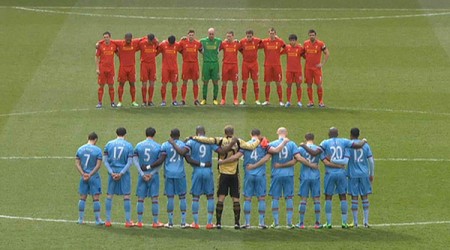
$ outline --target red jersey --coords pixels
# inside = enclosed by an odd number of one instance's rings
[[[240,49],[240,43],[235,41],[229,42],[226,40],[222,42],[220,46],[220,50],[223,50],[223,63],[226,64],[237,64],[238,62],[238,57],[237,57],[239,49]]]
[[[304,43],[305,59],[306,64],[306,68],[316,68],[316,64],[317,65],[321,63],[322,53],[326,48],[326,47],[325,43],[321,41],[316,39],[314,43],[313,44],[310,40],[306,40]]]
[[[108,46],[106,43],[99,43],[96,53],[96,56],[100,58],[99,65],[100,68],[114,69],[114,55],[117,49],[117,47],[114,43],[110,43]]]
[[[268,38],[261,41],[260,47],[265,49],[264,50],[265,56],[265,60],[264,65],[281,65],[280,56],[281,56],[281,52],[285,45],[284,41],[282,39],[278,38],[272,40]]]
[[[258,55],[258,51],[261,41],[261,39],[255,37],[254,36],[250,42],[247,38],[245,38],[241,39],[240,44],[241,48],[241,52],[243,56],[243,61],[246,62],[253,62],[257,61]]]
[[[135,60],[135,54],[139,49],[139,40],[134,38],[130,44],[126,44],[125,40],[110,40],[117,45],[119,53],[119,58],[120,66],[135,66],[136,61]]]
[[[158,50],[158,42],[155,38],[150,44],[148,41],[148,39],[144,39],[139,42],[140,56],[140,60],[141,62],[150,63],[155,63],[155,59],[157,55]]]
[[[179,43],[182,48],[182,52],[183,62],[198,62],[198,55],[199,51],[202,47],[202,44],[197,40],[192,41],[192,42],[187,39],[179,42]]]
[[[292,72],[300,72],[302,71],[301,58],[304,51],[303,47],[301,45],[297,45],[294,47],[289,44],[283,49],[282,54],[287,54],[287,70],[285,71]]]
[[[178,65],[177,60],[178,57],[177,52],[181,52],[182,48],[178,42],[176,42],[171,45],[166,41],[162,43],[161,43],[158,48],[158,53],[161,53],[163,57],[162,63],[163,65],[162,67],[166,69],[178,69]]]

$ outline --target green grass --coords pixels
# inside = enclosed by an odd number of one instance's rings
[[[177,127],[181,130],[182,137],[192,135],[196,126],[202,123],[210,136],[221,136],[225,125],[232,123],[239,137],[248,138],[250,129],[257,127],[270,139],[276,139],[275,130],[281,126],[288,127],[290,139],[299,143],[307,131],[315,132],[317,143],[326,138],[328,127],[339,127],[341,136],[347,137],[350,127],[358,126],[371,145],[376,161],[375,193],[370,196],[372,228],[348,230],[259,230],[237,231],[228,228],[221,231],[181,230],[126,229],[120,224],[107,229],[90,224],[82,226],[69,223],[0,218],[1,249],[35,248],[151,248],[185,247],[202,249],[271,248],[277,247],[291,249],[301,246],[309,248],[446,248],[450,241],[445,235],[450,229],[450,215],[446,192],[450,188],[448,168],[449,114],[450,42],[449,15],[353,20],[275,21],[279,19],[397,16],[449,12],[450,4],[439,1],[318,1],[281,1],[275,5],[270,1],[151,1],[86,1],[6,1],[0,8],[2,54],[0,72],[0,141],[0,162],[2,171],[0,215],[50,219],[77,220],[78,178],[73,159],[8,159],[8,157],[59,156],[72,157],[79,146],[85,142],[88,132],[95,131],[100,135],[99,147],[103,147],[107,141],[115,137],[114,131],[119,126],[125,126],[128,131],[127,139],[134,144],[144,139],[144,129],[150,125],[157,129],[156,141],[163,143],[169,136],[170,129]],[[324,69],[326,109],[305,109],[249,106],[245,107],[193,107],[190,86],[188,97],[189,107],[95,109],[97,90],[94,57],[94,44],[105,30],[112,32],[114,38],[119,39],[127,32],[132,32],[137,38],[153,31],[161,40],[172,34],[181,37],[190,28],[195,28],[198,38],[206,36],[206,30],[213,25],[221,38],[227,30],[234,30],[237,38],[242,38],[246,29],[252,28],[258,37],[267,37],[267,28],[274,26],[285,41],[289,33],[296,33],[302,41],[307,39],[307,29],[316,28],[319,38],[326,42],[331,54],[330,59]],[[273,21],[179,20],[161,20],[90,16],[84,14],[138,16],[269,19]],[[77,8],[41,8],[52,11],[74,12],[69,14],[24,11],[9,6],[73,6]],[[123,223],[123,206],[120,197],[115,197],[113,208],[113,222]],[[88,6],[165,7],[158,9],[105,9],[79,8]],[[231,201],[227,199],[224,212],[224,224],[232,225]],[[167,221],[165,196],[160,196],[160,217],[163,222]],[[336,200],[333,205],[333,224],[340,225],[339,205]],[[206,201],[201,197],[200,224],[206,223]],[[306,216],[308,225],[313,223],[312,205],[309,201]],[[92,203],[89,199],[86,210],[86,219],[92,221]],[[253,201],[252,224],[257,225],[257,206]],[[268,196],[266,223],[271,224],[270,200]],[[284,225],[284,201],[280,200],[280,219]],[[151,218],[148,200],[144,217],[147,223]],[[106,171],[101,169],[104,191],[107,184]],[[136,184],[137,171],[132,168],[133,191]],[[399,223],[432,222],[424,225],[399,225]],[[136,200],[133,193],[132,218],[136,219],[135,206]],[[156,104],[160,101],[158,81],[155,93]],[[192,220],[190,213],[191,201],[188,197],[188,221]],[[129,107],[128,85],[125,94],[125,104]],[[253,92],[249,88],[249,103],[253,102]],[[179,221],[179,211],[175,209],[175,222]],[[242,8],[233,10],[221,9],[230,6]],[[276,94],[272,86],[272,100],[276,100]],[[102,196],[102,214],[104,218],[104,196]],[[188,181],[192,171],[187,164]],[[181,8],[183,7],[205,7],[210,9]],[[158,57],[158,73],[162,63]],[[228,104],[232,100],[229,87]],[[263,55],[260,51],[261,72]],[[295,197],[295,208],[300,200]],[[296,180],[300,172],[296,167]],[[294,222],[299,219],[295,211]],[[140,101],[140,87],[137,96]]]

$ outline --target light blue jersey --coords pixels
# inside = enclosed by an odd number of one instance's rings
[[[166,156],[164,170],[165,178],[181,178],[185,177],[184,160],[184,158],[176,152],[176,151],[173,147],[169,142],[164,142],[161,147],[161,154],[165,154]],[[175,140],[176,144],[181,148],[185,148],[185,143],[179,140]]]
[[[352,147],[353,143],[351,140],[342,138],[331,138],[325,140],[321,142],[320,146],[323,152],[321,156],[321,160],[324,160],[326,158],[332,160],[330,161],[343,159],[345,155],[345,150]],[[345,169],[338,168],[334,168],[326,166],[326,168],[325,166],[326,172],[333,173],[338,173],[345,172]]]
[[[203,163],[210,162],[212,165],[212,159],[213,151],[215,152],[217,151],[219,147],[218,145],[210,144],[204,144],[199,142],[195,140],[188,140],[185,146],[189,150],[187,154],[194,160]],[[193,166],[194,168],[194,173],[199,172],[197,171],[208,172],[212,172],[212,168],[210,167],[206,168],[202,168],[199,166]]]
[[[128,159],[133,157],[133,147],[131,143],[122,138],[118,138],[110,141],[106,144],[104,151],[104,155],[107,156],[107,160],[109,165],[114,173],[118,173],[122,171],[127,165]],[[125,172],[129,172],[128,168]]]
[[[275,163],[285,163],[293,159],[295,155],[299,153],[298,147],[297,146],[293,141],[289,141],[283,148],[279,153],[275,154],[272,155],[271,165],[272,167],[271,172],[272,176],[294,176],[294,166],[292,166],[281,168],[274,168]],[[276,147],[283,142],[283,139],[279,139],[270,143],[269,142],[269,147]]]
[[[312,180],[319,179],[320,177],[320,173],[319,169],[314,169],[307,166],[302,163],[301,166],[300,178],[302,181],[305,180]],[[319,164],[320,158],[321,155],[313,156],[310,155],[304,148],[300,147],[299,148],[299,149],[301,156],[308,160],[310,163],[314,163]],[[317,150],[318,146],[313,144],[307,144],[307,146],[313,150]]]
[[[91,173],[97,164],[97,160],[102,160],[102,152],[100,148],[98,146],[92,145],[88,143],[82,146],[78,149],[76,154],[76,158],[80,160],[82,169],[86,173]],[[98,175],[98,172],[94,174],[94,175]]]
[[[267,149],[263,148],[260,144],[256,149],[252,150],[247,150],[241,149],[240,151],[244,156],[244,160],[243,164],[245,175],[263,176],[266,172],[266,165],[265,163],[259,167],[255,169],[247,170],[246,166],[250,164],[254,164],[262,159],[267,153]],[[249,144],[254,142],[255,140],[253,139],[247,142],[249,143]]]
[[[139,167],[144,166],[150,165],[155,162],[158,158],[160,154],[161,149],[161,145],[151,139],[147,139],[137,144],[134,150],[134,156],[137,156],[138,158],[139,163]],[[152,170],[147,170],[146,173],[151,171]],[[158,173],[157,171],[156,174]]]
[[[369,177],[369,160],[372,156],[372,154],[370,146],[366,143],[361,149],[347,149],[348,153],[347,154],[349,158],[348,165],[348,174],[350,178],[356,178]],[[356,143],[360,141],[361,140],[354,140],[352,141]]]

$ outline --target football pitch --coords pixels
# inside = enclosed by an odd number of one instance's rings
[[[169,0],[101,1],[74,0],[60,1],[3,0],[0,4],[1,36],[0,83],[0,163],[2,171],[0,213],[0,248],[5,249],[83,249],[166,248],[213,249],[382,248],[447,249],[450,242],[450,204],[447,192],[450,188],[449,153],[450,129],[450,2],[436,0],[324,1],[287,1],[249,0],[212,1],[204,0],[182,1]],[[248,140],[251,129],[258,128],[271,140],[276,139],[276,129],[282,126],[288,129],[290,139],[300,144],[306,131],[315,133],[317,144],[327,137],[328,129],[333,126],[338,128],[342,137],[348,137],[351,127],[361,128],[361,137],[367,138],[375,158],[375,178],[370,203],[370,228],[340,229],[341,216],[337,196],[333,197],[333,229],[267,229],[234,230],[230,227],[220,230],[206,230],[206,199],[201,197],[199,217],[203,229],[151,229],[151,200],[145,200],[144,228],[125,228],[122,197],[114,197],[112,216],[113,227],[107,228],[91,224],[77,225],[79,175],[75,168],[75,153],[79,146],[85,143],[88,133],[94,131],[99,135],[99,148],[115,137],[116,127],[123,126],[128,129],[127,139],[134,145],[145,138],[144,129],[151,125],[157,130],[156,141],[161,143],[168,139],[171,128],[180,128],[182,138],[195,134],[196,125],[204,125],[209,136],[222,136],[224,125],[233,124],[237,136]],[[208,27],[215,27],[217,36],[223,38],[228,30],[234,30],[237,39],[244,37],[246,29],[253,29],[257,37],[266,38],[269,27],[275,27],[280,37],[286,41],[289,34],[296,33],[301,42],[307,39],[307,30],[316,29],[318,38],[325,42],[330,52],[330,58],[324,69],[324,100],[327,108],[255,106],[252,87],[248,92],[248,106],[231,106],[232,91],[229,83],[227,106],[213,106],[211,97],[207,106],[193,106],[191,82],[188,88],[187,106],[132,108],[127,83],[124,96],[124,108],[110,109],[107,92],[104,97],[104,108],[97,110],[97,78],[95,70],[95,42],[101,39],[103,31],[110,31],[113,39],[122,39],[125,33],[132,32],[135,38],[152,32],[161,40],[173,34],[179,39],[191,28],[195,29],[197,39],[206,37]],[[132,170],[132,219],[136,220],[136,196],[137,171],[133,165]],[[233,223],[232,202],[226,198],[222,223],[231,227]],[[160,202],[160,220],[167,223],[166,202],[161,179]],[[157,58],[158,70],[154,102],[160,104],[161,56]],[[101,198],[103,219],[107,182],[107,170],[101,167],[103,194]],[[306,223],[313,226],[314,211],[312,201],[308,200]],[[263,52],[260,50],[260,96],[264,96],[263,73]],[[86,203],[86,221],[93,222],[92,201],[89,196]],[[252,226],[258,225],[257,203],[254,198],[252,206]],[[272,224],[271,199],[267,197],[266,224]],[[280,198],[280,223],[285,226],[285,202]],[[298,221],[299,196],[294,197],[294,222]],[[174,222],[181,221],[176,197]],[[188,195],[188,222],[192,222],[190,194]],[[298,190],[299,164],[296,164],[295,194]],[[189,190],[192,168],[186,163]],[[307,100],[306,86],[302,84],[304,106]],[[272,84],[272,103],[276,98],[276,90]],[[139,83],[137,83],[137,101],[141,100]],[[325,222],[323,197],[321,222]]]

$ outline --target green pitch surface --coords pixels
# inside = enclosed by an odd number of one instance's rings
[[[251,248],[259,249],[332,248],[445,248],[449,245],[450,217],[448,194],[450,187],[449,157],[450,91],[450,4],[443,1],[330,1],[269,1],[128,1],[6,1],[0,7],[2,54],[0,72],[0,161],[2,176],[0,183],[0,247],[4,249],[27,248],[118,248],[150,248],[228,249]],[[257,127],[271,140],[276,139],[275,130],[281,126],[288,128],[290,139],[300,143],[306,131],[315,133],[317,143],[326,138],[328,127],[339,127],[341,136],[347,137],[351,127],[359,127],[371,145],[376,161],[374,192],[370,197],[370,229],[340,229],[340,210],[336,196],[333,205],[333,223],[336,227],[331,230],[258,230],[236,231],[230,227],[220,231],[151,229],[151,202],[147,199],[144,217],[147,227],[124,229],[123,203],[119,196],[114,199],[112,220],[116,223],[110,228],[76,224],[79,176],[74,168],[74,156],[77,148],[85,143],[88,132],[96,131],[100,136],[99,146],[103,147],[108,140],[115,138],[115,129],[121,125],[128,129],[127,139],[134,144],[144,139],[144,129],[150,125],[157,129],[156,140],[161,143],[167,139],[171,128],[180,128],[182,137],[192,135],[196,125],[206,126],[208,136],[221,136],[225,125],[232,123],[239,137],[248,138],[250,129]],[[131,108],[127,84],[123,109],[110,109],[107,93],[104,109],[94,109],[98,101],[94,57],[94,45],[104,31],[109,30],[115,39],[121,39],[124,33],[131,32],[138,38],[152,32],[161,40],[174,33],[178,39],[193,27],[197,32],[197,38],[205,37],[210,26],[215,27],[219,37],[224,37],[227,30],[233,30],[239,40],[250,27],[258,37],[267,37],[267,28],[274,27],[285,41],[290,33],[296,33],[302,41],[307,39],[307,29],[314,28],[330,50],[330,59],[324,69],[325,109],[263,107],[253,105],[253,91],[249,88],[249,106],[216,106],[194,107],[190,85],[187,107]],[[228,198],[224,210],[224,224],[233,225],[232,204]],[[136,221],[136,200],[134,196],[137,173],[133,166],[131,171],[133,184],[132,217]],[[166,199],[160,191],[160,221],[167,222]],[[206,225],[206,200],[201,197],[200,224]],[[309,200],[306,215],[307,226],[313,224],[313,206]],[[89,197],[86,207],[86,221],[93,221],[92,202]],[[280,222],[285,225],[285,201],[280,199]],[[271,225],[272,219],[269,196],[267,202],[266,223]],[[252,225],[257,225],[257,204],[253,200]],[[299,197],[295,196],[294,221],[298,220]],[[102,167],[103,192],[107,186],[106,170]],[[191,200],[188,195],[188,222],[192,221]],[[155,104],[160,103],[159,80],[155,92]],[[180,221],[177,198],[175,204],[175,223]],[[276,99],[276,91],[272,85],[272,104]],[[296,191],[300,166],[296,166]],[[191,174],[191,167],[186,165],[188,180]],[[105,196],[101,196],[103,219]],[[260,69],[262,82],[262,55],[260,51]],[[226,100],[231,104],[231,86]],[[141,100],[139,82],[136,99]],[[322,200],[322,222],[326,221]],[[158,73],[162,61],[158,57]],[[303,105],[307,98],[304,90]]]

